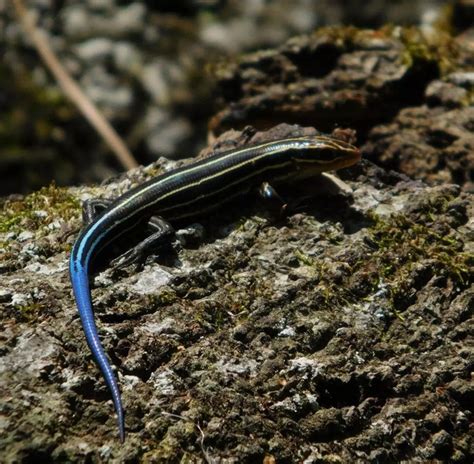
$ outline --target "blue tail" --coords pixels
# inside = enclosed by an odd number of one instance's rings
[[[71,256],[70,267],[70,275],[77,306],[86,339],[94,359],[101,371],[111,394],[118,420],[119,433],[121,442],[123,442],[125,437],[124,416],[120,393],[116,378],[104,351],[99,338],[96,325],[94,320],[89,283],[87,266],[82,266],[74,257],[74,252]]]

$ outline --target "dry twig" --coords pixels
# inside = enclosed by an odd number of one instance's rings
[[[85,117],[95,129],[117,157],[124,168],[129,169],[136,167],[138,164],[130,152],[121,138],[96,107],[84,93],[64,68],[56,56],[45,38],[37,28],[31,18],[30,18],[22,0],[12,0],[16,13],[22,24],[25,31],[31,40],[46,66],[54,76],[64,92],[79,109]]]

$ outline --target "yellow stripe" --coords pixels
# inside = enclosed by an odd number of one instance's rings
[[[220,171],[210,176],[203,177],[192,183],[188,183],[162,195],[132,212],[128,216],[120,218],[120,222],[127,220],[142,210],[148,208],[153,205],[188,188],[202,184],[209,180],[239,169],[243,166],[254,163],[266,157],[272,156],[276,154],[294,147],[299,147],[303,149],[305,145],[316,147],[320,141],[322,147],[327,147],[342,150],[352,151],[343,146],[337,145],[336,141],[330,138],[322,136],[305,136],[295,138],[273,141],[260,145],[252,146],[228,153],[211,160],[207,163],[196,166],[192,165],[185,170],[153,183],[143,189],[139,189],[136,193],[125,201],[119,202],[116,207],[110,210],[103,216],[98,221],[95,225],[97,227],[102,221],[107,220],[110,215],[114,215],[117,209],[121,209],[131,202],[145,194],[148,190],[155,189],[163,182],[167,182],[185,173],[190,173],[202,170],[233,157],[237,157],[251,150],[258,149],[261,153],[260,155],[242,162]],[[162,210],[164,212],[193,203],[194,201],[172,206]],[[239,179],[230,185],[234,185],[255,175],[266,169],[262,169],[256,173],[254,172],[243,179]],[[315,159],[307,162],[312,163],[312,162],[322,164],[321,160]],[[280,167],[292,161],[290,160],[274,167]],[[230,184],[226,184],[219,192],[228,188]],[[204,198],[206,194],[198,198]]]
[[[286,160],[285,162],[255,171],[250,174],[222,187],[221,189],[215,190],[210,194],[203,194],[199,196],[188,202],[173,205],[167,208],[160,209],[160,213],[175,209],[176,208],[180,208],[187,205],[190,205],[208,196],[211,196],[216,193],[217,194],[239,183],[257,175],[264,171],[283,167],[287,165],[291,164],[291,160]],[[216,176],[210,176],[202,180],[206,180],[214,178]],[[227,200],[223,200],[216,205],[219,205]],[[283,178],[289,177],[289,175],[285,175]],[[187,185],[196,185],[197,183]],[[193,215],[193,211],[189,213]],[[237,196],[240,192],[237,192]]]
[[[160,201],[186,189],[203,183],[208,180],[215,178],[224,174],[235,170],[247,164],[252,164],[256,161],[279,152],[287,150],[289,145],[284,145],[279,147],[279,149],[262,153],[261,155],[230,167],[228,169],[220,171],[211,176],[203,177],[195,182],[186,184],[157,198],[150,202],[135,210],[128,216],[121,219],[122,220],[126,220],[131,216],[136,214],[137,212],[147,208]],[[124,202],[120,202],[117,206],[100,218],[104,220],[106,216],[113,215],[116,208],[120,209],[127,205],[130,202],[141,196],[150,189],[155,189],[160,182],[152,184],[145,189],[138,190],[134,195],[129,198]],[[242,150],[212,161],[211,163],[195,167],[194,166],[185,171],[187,173],[202,169],[205,170],[205,167],[216,163],[228,158],[230,156],[234,156],[242,154],[244,150]],[[162,180],[161,182],[168,181],[177,175],[181,175],[184,173],[182,172]],[[225,188],[229,187],[227,184]],[[264,146],[270,145],[269,143]]]
[[[265,157],[288,149],[293,145],[297,147],[302,145],[302,140],[306,137],[300,137],[298,138],[291,138],[278,141],[274,141],[258,146],[258,149],[264,153],[260,156],[234,166],[233,166],[227,170],[216,173],[214,177],[216,177],[224,173],[229,172],[242,166],[248,163],[252,163]],[[256,148],[255,146],[236,151],[209,161],[208,163],[197,166],[191,166],[184,172],[189,173],[197,171],[221,162],[228,159],[230,157],[240,156],[240,155]],[[152,184],[146,188],[138,191],[137,193],[119,205],[120,207],[124,206],[131,201],[145,193],[150,189],[154,189],[160,182]],[[190,185],[194,186],[197,183],[185,185],[161,197],[150,204],[152,204],[184,189]],[[321,140],[329,142],[334,142],[333,140],[322,136],[318,136],[314,138],[317,141]],[[278,143],[279,149],[276,150],[266,151],[267,148],[272,146]],[[180,172],[173,175],[163,180],[168,181],[184,173]]]

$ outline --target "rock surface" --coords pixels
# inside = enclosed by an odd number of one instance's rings
[[[205,220],[205,237],[201,245],[182,249],[177,255],[149,260],[143,271],[101,272],[95,279],[93,298],[102,341],[118,372],[126,412],[127,438],[124,446],[119,444],[109,395],[90,356],[76,313],[67,272],[67,252],[80,225],[78,200],[93,196],[112,197],[173,164],[163,160],[149,168],[136,170],[101,187],[64,190],[52,187],[24,198],[11,198],[4,203],[2,244],[0,392],[2,407],[0,451],[6,462],[172,462],[185,459],[194,462],[330,462],[389,462],[405,460],[468,462],[472,456],[472,311],[474,306],[473,277],[473,197],[456,185],[430,186],[378,167],[366,160],[339,173],[351,194],[314,196],[286,218],[277,221],[252,199]],[[268,133],[230,132],[218,139],[214,149],[303,132],[296,126],[280,125]],[[289,188],[288,201],[296,194]]]
[[[216,133],[250,124],[260,127],[270,127],[279,121],[313,125],[322,130],[330,131],[337,125],[348,126],[357,130],[360,141],[364,141],[363,150],[370,159],[389,169],[394,169],[430,183],[452,182],[462,185],[466,190],[473,191],[474,165],[474,86],[472,54],[474,41],[467,37],[455,40],[443,35],[429,38],[415,30],[395,28],[375,31],[335,28],[318,30],[315,34],[297,37],[277,48],[244,56],[237,62],[218,69],[219,86],[224,108],[211,119],[211,129]]]
[[[118,374],[126,412],[127,441],[120,446],[110,396],[85,344],[68,277],[68,254],[81,226],[81,201],[94,197],[113,198],[153,176],[190,161],[170,161],[165,159],[92,187],[57,188],[53,184],[27,196],[13,195],[0,200],[0,462],[474,462],[473,422],[474,201],[473,192],[473,30],[465,20],[472,12],[468,1],[455,1],[452,22],[457,37],[439,31],[428,21],[421,29],[386,27],[378,30],[333,27],[215,65],[221,108],[211,118],[210,144],[201,154],[318,129],[354,139],[354,129],[364,158],[358,165],[339,172],[330,189],[326,177],[280,191],[291,207],[287,217],[277,219],[252,197],[209,216],[201,224],[186,224],[178,235],[183,245],[177,252],[149,257],[144,269],[115,271],[105,267],[93,277],[93,301],[101,339]],[[249,12],[234,18],[231,14],[223,31],[193,8],[194,2],[183,2],[186,18],[156,14],[151,2],[117,2],[113,0],[63,3],[57,25],[43,0],[37,2],[41,27],[51,32],[68,68],[95,97],[112,121],[127,128],[128,142],[155,154],[164,146],[172,154],[183,139],[194,144],[212,112],[201,67],[210,56],[195,37],[209,43],[229,31],[221,47],[239,47],[281,42],[281,30],[301,30],[312,18],[301,18],[295,12],[271,32],[264,26],[253,45],[235,31],[250,30]],[[26,149],[10,165],[27,158],[35,168],[28,175],[41,176],[60,151],[69,153],[61,172],[68,176],[67,162],[77,159],[81,177],[89,169],[104,175],[112,171],[68,105],[48,86],[41,94],[36,91],[49,81],[38,68],[28,79],[16,79],[0,65],[1,82],[14,82],[0,140],[16,157],[18,139]],[[6,22],[0,1],[1,37],[20,41],[18,28]],[[360,2],[347,2],[352,11],[378,19],[375,0],[361,11]],[[9,49],[4,63],[16,64],[17,77],[30,68]],[[383,13],[406,15],[413,2],[398,2]],[[327,17],[344,18],[339,1]],[[100,168],[92,167],[84,152],[94,154]],[[170,31],[178,31],[183,41],[174,43]],[[46,124],[35,116],[47,107]],[[197,34],[192,15],[203,20]],[[4,172],[4,187],[15,177]]]

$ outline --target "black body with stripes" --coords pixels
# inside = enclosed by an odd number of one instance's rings
[[[352,165],[360,159],[360,150],[349,144],[324,134],[278,140],[249,147],[245,147],[218,154],[159,176],[133,189],[114,201],[82,231],[73,248],[70,258],[70,276],[79,314],[88,345],[111,393],[117,415],[121,441],[125,436],[124,413],[117,381],[100,341],[95,323],[89,285],[89,275],[91,263],[100,250],[106,247],[118,237],[125,236],[131,228],[141,225],[153,216],[161,216],[171,223],[194,217],[218,208],[228,201],[259,187],[262,182],[273,184],[309,177],[319,173]]]

